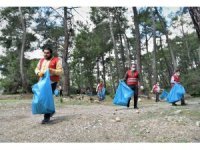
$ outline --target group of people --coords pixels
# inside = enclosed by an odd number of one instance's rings
[[[40,59],[35,70],[35,74],[40,78],[43,77],[44,73],[49,69],[50,73],[50,77],[51,83],[52,92],[54,92],[60,79],[60,76],[63,72],[62,64],[61,60],[57,57],[54,57],[52,53],[53,53],[52,49],[48,47],[47,47],[43,49],[44,57],[45,58]],[[134,91],[134,109],[138,109],[138,97],[139,77],[139,73],[136,68],[136,64],[132,64],[131,68],[126,72],[124,77],[123,79],[130,88],[131,89]],[[97,86],[96,90],[100,101],[104,100],[105,98],[105,89],[102,81],[100,81]],[[172,86],[176,83],[180,83],[180,71],[178,70],[176,70],[174,75],[171,78],[171,86],[174,87]],[[152,91],[156,94],[156,102],[160,101],[159,100],[159,98],[160,88],[159,83],[156,83],[153,87]],[[45,124],[49,122],[51,117],[53,116],[53,112],[52,114],[48,113],[49,114],[44,114],[44,119],[42,120],[42,124]],[[184,96],[181,100],[181,105],[185,105]],[[131,97],[128,101],[127,107],[131,107],[130,106]],[[59,86],[60,90],[60,94],[62,97],[62,88],[63,87]],[[175,104],[177,103],[172,103],[173,106],[177,105]]]
[[[172,89],[175,84],[180,84],[180,71],[178,68],[172,76],[170,81],[171,85],[171,87]],[[158,81],[154,86],[153,84],[153,87],[151,91],[153,93],[156,95],[156,102],[160,101],[159,100],[159,96],[161,92],[161,89]],[[181,105],[186,105],[184,98],[184,94],[183,97],[181,99]],[[172,102],[172,106],[177,106],[176,102]]]
[[[125,73],[125,77],[123,79],[128,86],[134,91],[134,109],[138,109],[138,87],[140,86],[139,83],[139,74],[137,70],[136,69],[136,64],[132,64],[131,68]],[[173,88],[174,84],[180,84],[180,71],[178,68],[173,75],[172,75],[170,83],[171,83],[171,89]],[[160,85],[158,81],[155,85],[154,83],[152,90],[150,91],[155,94],[156,98],[155,102],[159,102],[159,95],[161,91]],[[181,99],[181,105],[186,105],[184,98],[184,95]],[[130,103],[131,97],[128,101],[127,106],[128,109],[130,107]],[[175,101],[174,103],[173,101],[172,106],[176,106],[177,105]]]

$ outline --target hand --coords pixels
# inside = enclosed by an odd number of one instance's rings
[[[44,73],[43,72],[39,72],[37,75],[40,77],[43,77]]]
[[[119,82],[121,81],[125,82],[125,79],[120,79]]]
[[[53,74],[54,69],[50,68],[49,69],[50,74]]]

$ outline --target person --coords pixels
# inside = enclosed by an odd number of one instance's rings
[[[63,97],[63,92],[62,94],[63,90],[61,85],[60,84],[58,88],[59,90],[60,97]]]
[[[139,78],[139,74],[137,70],[136,69],[136,64],[132,64],[131,68],[125,73],[124,79],[123,79],[126,83],[134,92],[134,109],[138,109],[137,102],[138,104],[138,92]],[[127,108],[131,107],[130,106],[130,103],[131,97],[128,101]]]
[[[96,91],[100,101],[102,101],[104,98],[102,94],[102,91],[104,87],[103,82],[104,81],[99,81],[99,82],[96,88]]]
[[[170,83],[171,83],[171,89],[173,87],[175,83],[180,84],[180,79],[181,81],[180,76],[180,71],[178,68],[173,75],[172,75]],[[184,98],[184,95],[181,99],[181,105],[186,105]],[[172,106],[177,106],[176,102],[174,102],[173,101]]]
[[[159,82],[156,82],[158,83],[154,84],[151,92],[155,94],[156,95],[156,99],[155,102],[159,102],[159,94],[161,89],[160,88]]]
[[[49,69],[50,73],[50,78],[51,82],[52,92],[53,93],[57,86],[57,82],[59,81],[60,77],[60,76],[63,72],[62,64],[60,59],[58,57],[54,57],[52,53],[53,53],[53,50],[51,48],[47,47],[43,48],[44,58],[40,59],[35,69],[35,73],[40,79],[43,76],[47,69]],[[42,120],[42,124],[45,124],[49,122],[50,121],[50,117],[52,117],[55,112],[51,114],[50,113],[44,114],[44,119]]]

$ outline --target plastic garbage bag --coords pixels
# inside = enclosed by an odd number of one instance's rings
[[[59,96],[59,90],[57,89],[55,89],[54,94],[55,96]]]
[[[126,106],[127,106],[128,102],[129,99],[133,96],[134,92],[131,88],[128,87],[124,81],[119,81],[119,84],[117,90],[115,94],[115,96],[113,100],[113,103],[117,105]]]
[[[159,98],[162,100],[167,100],[168,92],[166,90],[162,90],[164,91],[162,92]]]
[[[32,113],[35,114],[40,114],[53,113],[55,112],[55,108],[53,96],[51,85],[50,76],[49,70],[47,70],[44,75],[39,81],[39,82],[33,85],[32,88],[32,92],[34,93],[32,101]]]
[[[170,92],[167,97],[167,101],[170,103],[176,102],[181,100],[183,97],[185,93],[185,91],[184,87],[180,84],[175,84],[170,91]]]

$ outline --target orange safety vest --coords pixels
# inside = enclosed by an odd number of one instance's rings
[[[58,57],[53,57],[50,62],[48,68],[56,69],[57,61],[58,63],[59,59]],[[58,82],[59,80],[59,76],[57,75],[53,75],[51,76],[50,77],[51,81]],[[41,69],[43,63],[45,58],[41,58],[43,59],[40,59],[40,65],[39,69]]]
[[[129,70],[128,69],[127,76],[128,74],[127,81],[127,85],[138,85],[138,81],[139,75],[138,71],[131,72],[133,71]]]

